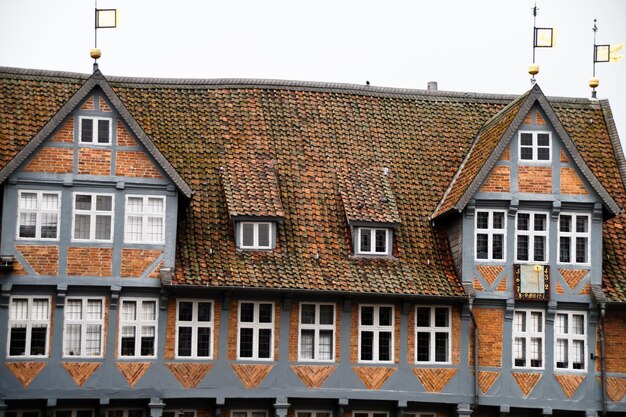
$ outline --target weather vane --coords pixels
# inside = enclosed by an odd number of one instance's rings
[[[532,60],[532,64],[528,67],[528,71],[531,76],[531,84],[534,85],[536,81],[535,76],[539,71],[539,66],[536,62],[536,48],[550,48],[554,46],[555,42],[555,32],[553,28],[541,28],[536,25],[538,7],[537,7],[536,3],[532,9],[533,17],[533,37]]]
[[[599,85],[599,80],[596,76],[596,63],[611,62],[616,62],[622,59],[624,56],[617,53],[623,49],[623,44],[618,44],[610,45],[608,44],[596,45],[596,37],[598,29],[597,24],[597,19],[594,19],[594,25],[592,29],[594,34],[593,68],[593,72],[592,77],[589,81],[589,85],[592,89],[592,99],[597,99],[597,94],[596,89]]]
[[[95,15],[94,38],[94,47],[90,51],[90,55],[94,60],[93,68],[94,72],[98,69],[98,65],[97,61],[101,56],[101,51],[98,47],[97,43],[98,39],[98,29],[109,28],[116,28],[118,16],[117,9],[98,9],[97,0],[95,0]]]

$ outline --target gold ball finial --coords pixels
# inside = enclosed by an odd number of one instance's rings
[[[91,58],[95,59],[99,59],[101,56],[101,50],[98,48],[93,48],[90,50],[90,54]]]
[[[528,73],[534,77],[535,75],[539,73],[539,68],[540,68],[538,64],[532,63],[534,64],[529,65],[528,69]]]
[[[591,78],[589,81],[589,87],[593,88],[597,88],[599,85],[599,79],[597,78]]]

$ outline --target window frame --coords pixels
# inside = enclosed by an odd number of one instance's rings
[[[358,311],[358,363],[372,363],[391,364],[395,363],[395,320],[396,316],[395,307],[393,304],[359,304]],[[390,344],[390,360],[379,360],[379,349],[380,333],[388,331],[391,333]],[[364,360],[361,355],[362,341],[362,333],[366,331],[370,331],[373,333],[372,346],[372,360]],[[373,325],[362,325],[362,311],[363,307],[374,307],[373,321]],[[391,325],[380,325],[380,307],[387,307],[391,308]]]
[[[184,414],[191,413],[191,417],[196,417],[197,413],[197,409],[180,409],[168,408],[163,410],[163,412],[162,417],[167,417],[165,413],[173,413],[173,417],[183,417],[179,415],[182,413],[184,417]]]
[[[335,303],[327,303],[299,302],[298,327],[298,361],[303,362],[334,362],[336,355],[336,345],[335,341],[336,335],[336,317],[337,309]],[[332,331],[332,335],[331,339],[332,345],[332,354],[330,359],[319,359],[319,342],[320,340],[319,335],[320,331],[328,331],[328,330]],[[313,351],[314,359],[302,358],[301,354],[302,340],[302,330],[313,330],[314,332]],[[311,305],[315,306],[315,324],[306,324],[302,323],[302,309],[303,305]],[[333,324],[320,324],[320,306],[332,306],[333,310]]]
[[[105,318],[107,315],[107,304],[104,296],[70,296],[65,298],[63,321],[62,358],[104,358],[104,347],[105,343],[104,330],[106,325]],[[86,329],[87,325],[95,325],[100,324],[100,338],[99,355],[88,355],[85,353],[86,347]],[[72,355],[66,354],[67,340],[67,326],[71,324],[81,324],[80,339],[80,353]],[[87,309],[88,300],[100,300],[102,308],[102,316],[100,320],[88,319],[85,318]],[[78,319],[68,319],[67,314],[68,300],[82,300],[81,312],[84,318]]]
[[[393,234],[391,228],[384,227],[380,227],[358,226],[356,232],[356,255],[379,256],[387,256],[391,255],[393,244]],[[385,252],[376,252],[375,235],[377,231],[385,231]],[[370,241],[370,250],[363,250],[361,246],[361,235],[364,230],[369,230],[373,236]]]
[[[127,297],[121,297],[119,301],[118,332],[118,359],[157,358],[158,346],[158,333],[159,311],[159,300],[155,298]],[[141,330],[145,327],[154,327],[154,353],[151,355],[141,355]],[[124,327],[133,327],[135,330],[135,354],[131,355],[124,355],[122,348],[123,331]],[[154,302],[155,308],[155,320],[145,320],[141,317],[143,302]],[[135,302],[136,308],[135,314],[136,320],[127,320],[123,318],[123,306],[125,302]]]
[[[476,209],[474,213],[474,259],[478,262],[505,262],[507,258],[507,247],[506,243],[507,239],[507,211],[499,209]],[[502,258],[500,259],[493,257],[493,235],[503,235],[502,254]],[[478,258],[478,234],[487,234],[487,258]],[[493,213],[503,213],[503,229],[493,229]],[[484,229],[478,229],[478,213],[488,213],[488,228]]]
[[[211,299],[176,299],[175,342],[175,359],[197,359],[212,360],[214,356],[215,318],[215,302]],[[179,355],[179,329],[182,327],[191,327],[191,355],[187,356]],[[209,356],[198,356],[198,328],[210,328],[209,351]],[[211,307],[211,321],[198,321],[198,308],[199,303],[210,303]],[[192,303],[192,321],[179,321],[180,304],[187,302]]]
[[[132,411],[141,411],[142,415],[142,417],[146,417],[146,412],[144,408],[140,407],[114,407],[112,408],[108,408],[106,411],[106,417],[116,417],[114,416],[110,416],[109,413],[113,412],[122,411],[122,417],[129,417],[129,412]]]
[[[238,233],[238,249],[249,250],[270,250],[274,248],[274,232],[275,222],[269,221],[239,221],[237,233]],[[258,244],[259,240],[259,225],[268,225],[269,228],[268,233],[268,246],[262,246]],[[244,240],[243,236],[244,230],[244,226],[249,224],[253,225],[253,244],[248,246],[244,245]]]
[[[78,117],[78,142],[80,145],[107,146],[112,146],[113,140],[113,118],[109,117],[101,116],[82,116],[82,115]],[[83,141],[82,134],[82,120],[89,119],[93,121],[92,142]],[[108,142],[99,142],[98,139],[99,139],[98,135],[99,129],[98,125],[100,120],[107,120],[109,125],[108,134]]]
[[[238,302],[237,313],[237,360],[274,361],[275,337],[275,303],[272,301],[256,301],[242,300]],[[252,357],[241,357],[241,330],[244,329],[252,329]],[[259,357],[259,330],[270,329],[270,347],[269,352],[270,354],[268,358],[263,358]],[[267,323],[263,323],[259,322],[260,315],[259,314],[261,304],[271,304],[271,322]],[[253,304],[253,322],[241,322],[242,304]]]
[[[414,364],[435,364],[448,365],[452,363],[452,321],[451,306],[420,305],[416,305],[414,309],[414,321],[415,325],[414,330],[414,338],[415,342],[414,347]],[[418,333],[430,333],[429,361],[418,361]],[[447,350],[447,361],[436,361],[436,333],[447,333],[448,337]],[[431,325],[427,327],[418,326],[418,308],[428,308],[430,311],[429,315],[430,315],[429,321]],[[446,309],[448,325],[447,327],[438,327],[435,325],[436,309]]]
[[[81,407],[77,408],[63,408],[55,409],[54,412],[54,417],[57,417],[57,412],[64,412],[69,411],[71,417],[77,417],[77,413],[80,411],[90,411],[91,413],[91,417],[95,417],[95,410],[92,408],[84,407]]]
[[[7,329],[8,327],[6,358],[37,358],[48,357],[49,353],[51,321],[52,313],[52,296],[28,295],[13,295],[10,297]],[[46,326],[46,334],[44,354],[38,355],[27,354],[23,355],[11,355],[11,334],[12,326],[16,324],[26,324],[26,330],[25,351],[30,352],[32,348],[32,333],[33,325],[38,324],[44,324],[44,321]],[[35,320],[31,319],[33,308],[32,306],[34,299],[45,299],[48,303],[48,310],[47,319],[43,320]],[[11,314],[13,303],[15,299],[27,299],[27,305],[28,319],[13,319]]]
[[[352,417],[356,417],[357,414],[365,414],[365,417],[374,417],[374,415],[379,414],[384,414],[387,416],[385,417],[390,417],[390,415],[388,411],[374,410],[353,410],[352,413]]]
[[[525,130],[523,131],[519,131],[518,136],[518,162],[523,163],[546,164],[550,164],[552,161],[553,152],[552,139],[552,132],[548,131],[529,131]],[[547,133],[549,142],[548,146],[538,146],[538,135]],[[522,134],[532,134],[532,146],[522,145]],[[538,151],[541,147],[543,149],[548,148],[549,158],[545,160],[541,159],[542,160],[538,159]],[[532,159],[522,159],[522,147],[532,149]]]
[[[554,328],[554,365],[553,363],[554,372],[564,372],[587,373],[588,361],[586,355],[588,355],[588,340],[589,331],[588,316],[586,311],[562,310],[555,313]],[[573,361],[568,360],[568,368],[563,368],[557,367],[557,342],[559,339],[563,339],[567,340],[567,356],[570,357],[571,350],[574,341],[583,341],[583,348],[582,357],[584,361],[584,367],[581,369],[577,369],[573,368]],[[575,315],[579,315],[583,317],[583,335],[578,335],[572,332],[574,324],[572,318]],[[566,315],[568,322],[568,334],[559,333],[557,329],[557,319],[559,315]]]
[[[17,207],[17,211],[16,240],[30,240],[53,241],[59,241],[61,224],[62,198],[62,193],[59,191],[27,190],[23,190],[18,190]],[[29,213],[35,213],[36,217],[35,222],[35,237],[24,237],[20,236],[20,228],[21,224],[20,219],[22,212]],[[41,226],[42,228],[41,215],[45,213],[52,214],[56,214],[56,223],[57,227],[56,232],[56,237],[53,238],[41,237]],[[43,194],[50,194],[57,195],[58,199],[58,208],[55,210],[45,210],[41,209],[41,202]],[[37,195],[37,209],[28,209],[20,208],[21,197],[23,193],[32,193]]]
[[[515,369],[540,370],[545,370],[546,348],[546,314],[545,310],[520,308],[514,310],[512,324],[512,368]],[[534,367],[530,365],[532,360],[530,354],[531,350],[531,342],[533,338],[540,338],[541,342],[541,367]],[[515,343],[517,338],[521,338],[525,339],[525,365],[521,366],[516,365],[516,345]],[[541,332],[532,332],[528,330],[530,328],[529,324],[533,313],[537,313],[541,314]],[[517,312],[524,312],[526,321],[525,325],[527,330],[521,332],[516,330],[516,324],[515,320]]]
[[[590,213],[560,212],[557,225],[557,263],[561,265],[591,266],[591,243],[592,235],[591,231],[592,225],[592,217]],[[576,242],[578,238],[587,238],[587,247],[586,254],[587,262],[576,262]],[[561,237],[570,238],[570,262],[565,262],[561,261]],[[571,216],[572,220],[572,232],[561,232],[561,216]],[[588,232],[576,232],[576,219],[579,217],[587,217]]]
[[[125,194],[124,217],[124,234],[123,239],[124,243],[135,244],[160,245],[165,244],[166,236],[167,200],[166,196],[162,195],[132,194]],[[158,241],[151,241],[147,240],[148,230],[147,224],[150,217],[158,218],[162,218],[162,231],[161,229],[162,240]],[[133,240],[128,238],[128,230],[129,224],[128,219],[130,217],[141,217],[142,237],[140,240]],[[148,213],[146,210],[148,199],[152,198],[163,200],[163,213],[159,214],[155,213]],[[141,213],[131,213],[128,209],[128,202],[130,198],[141,198],[143,207]]]
[[[310,413],[310,417],[318,417],[318,414],[323,414],[321,413],[327,414],[330,416],[328,417],[333,417],[333,413],[331,410],[321,409],[296,409],[298,410],[294,410],[294,417],[299,417],[299,413]]]
[[[550,261],[549,257],[550,251],[550,228],[551,218],[549,212],[540,210],[520,210],[516,213],[515,220],[514,253],[515,263],[522,264],[534,264],[549,265]],[[534,237],[541,236],[545,237],[544,260],[542,261],[535,261]],[[529,260],[520,260],[518,257],[518,236],[528,236],[528,250]],[[535,220],[535,215],[544,215],[546,218],[546,231],[538,231],[534,230]],[[529,214],[529,230],[518,230],[518,219],[520,214]]]
[[[254,412],[255,413],[265,413],[265,417],[268,417],[268,410],[264,409],[232,409],[230,412],[230,417],[234,417],[235,413],[246,413],[246,417],[252,417]]]
[[[74,242],[101,242],[108,243],[113,242],[115,225],[115,194],[109,193],[76,192],[75,192],[72,192],[72,218],[71,241]],[[98,239],[95,237],[96,233],[96,216],[105,215],[111,217],[111,224],[110,239]],[[89,216],[90,220],[90,237],[87,239],[80,239],[75,237],[76,214],[81,215]],[[79,195],[87,195],[92,197],[92,209],[88,210],[80,210],[76,209],[76,197]],[[96,208],[96,200],[98,196],[111,197],[111,211],[98,211]]]
[[[36,417],[41,417],[41,411],[37,409],[25,408],[27,409],[14,409],[6,410],[5,412],[5,416],[7,417],[11,417],[11,414],[13,414],[17,417],[24,417],[25,412],[26,413],[34,413],[38,416]]]

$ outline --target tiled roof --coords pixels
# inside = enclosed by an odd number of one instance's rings
[[[460,296],[465,293],[457,278],[444,231],[432,227],[429,219],[482,126],[516,98],[512,96],[423,91],[331,84],[242,80],[153,80],[106,77],[118,96],[146,133],[195,192],[185,216],[180,216],[174,283],[216,286],[288,288],[422,295]],[[278,227],[277,249],[271,252],[236,251],[221,174],[236,150],[247,149],[253,159],[272,162],[285,217]],[[83,75],[0,69],[0,144],[5,151],[0,157],[0,168],[21,149],[87,79]],[[365,259],[352,257],[352,246],[337,172],[356,167],[389,168],[389,187],[394,193],[401,227],[394,235],[394,257],[381,259]],[[626,194],[599,102],[576,99],[549,99],[585,159],[607,189],[623,207]],[[621,227],[626,222],[622,215],[605,223],[605,270],[607,289],[626,301],[625,237]]]
[[[250,156],[245,150],[240,153],[235,152],[227,157],[225,166],[220,168],[223,188],[230,217],[245,216],[274,217],[284,217],[284,212],[280,198],[280,191],[276,174],[270,161],[260,160]]]
[[[353,166],[338,171],[338,184],[346,216],[349,222],[364,222],[397,224],[401,222],[394,194],[389,182],[389,176],[392,175],[387,167],[376,169]]]

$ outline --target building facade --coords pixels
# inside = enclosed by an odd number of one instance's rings
[[[0,338],[0,417],[390,417],[618,415],[626,412],[626,309],[626,237],[624,216],[626,164],[609,106],[605,101],[546,97],[538,86],[519,96],[393,89],[350,85],[269,81],[138,79],[3,68],[0,72],[0,180],[2,184]]]

